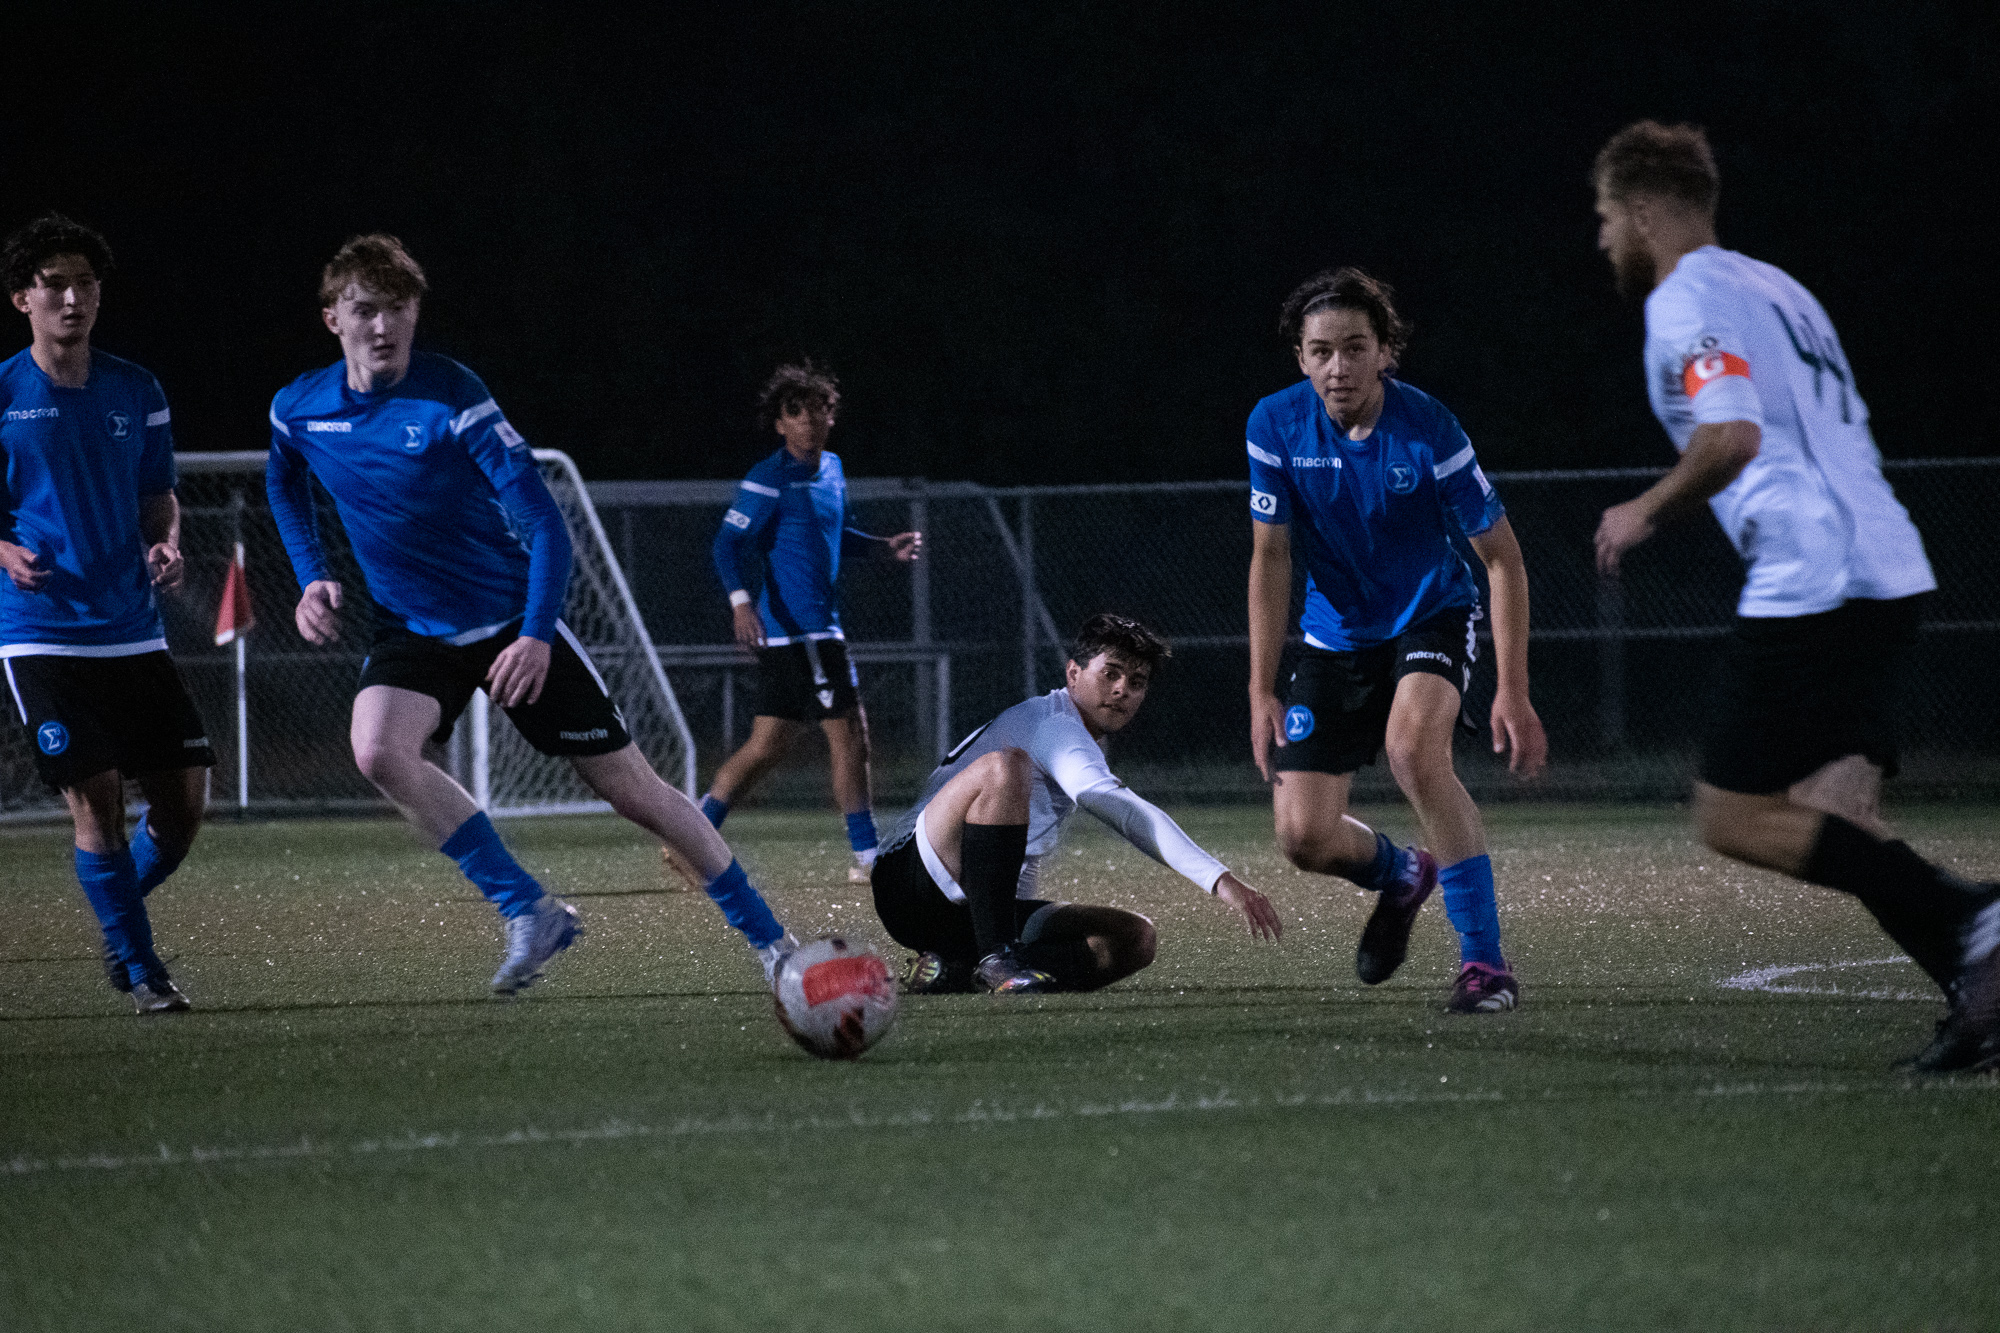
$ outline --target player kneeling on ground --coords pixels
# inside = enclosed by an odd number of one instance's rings
[[[577,910],[550,894],[511,856],[489,820],[460,785],[422,756],[426,735],[442,744],[476,690],[484,689],[538,752],[568,758],[580,778],[616,812],[652,833],[695,868],[711,897],[759,955],[769,979],[787,948],[786,934],[698,807],[659,778],[632,739],[599,674],[561,618],[573,554],[567,528],[526,444],[473,373],[445,357],[413,351],[413,336],[426,283],[421,269],[393,236],[354,237],[326,267],[320,285],[324,323],[342,344],[343,360],[300,377],[273,399],[267,490],[302,591],[295,618],[302,637],[319,645],[338,639],[344,591],[329,569],[315,527],[309,476],[317,478],[335,501],[378,613],[353,706],[350,739],[358,768],[496,905],[507,924],[507,952],[491,986],[508,996],[531,984],[582,929]]]
[[[1282,925],[1272,904],[1193,842],[1165,813],[1128,790],[1107,766],[1100,741],[1128,724],[1144,701],[1154,667],[1169,652],[1166,644],[1134,620],[1102,613],[1085,622],[1072,648],[1064,687],[1010,708],[962,742],[932,774],[922,798],[895,824],[872,871],[876,913],[896,940],[919,953],[905,979],[910,992],[1093,990],[1146,968],[1156,955],[1156,929],[1145,916],[1115,908],[1049,901],[1037,895],[1039,864],[1057,845],[1063,824],[1078,807],[1086,809],[1144,852],[1243,913],[1251,931],[1261,939],[1279,939]]]

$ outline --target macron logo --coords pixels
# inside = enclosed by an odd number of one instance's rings
[[[558,735],[561,740],[584,742],[608,739],[609,734],[608,729],[600,727],[587,730],[577,731],[559,731]]]
[[[1341,468],[1342,460],[1338,457],[1312,457],[1292,456],[1291,461],[1294,466],[1300,468]]]
[[[352,423],[347,421],[309,421],[306,425],[307,433],[351,433],[353,429]]]
[[[21,421],[59,418],[60,414],[59,409],[54,407],[8,410],[4,414],[5,421]]]

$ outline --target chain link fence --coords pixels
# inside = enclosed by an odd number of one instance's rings
[[[1265,798],[1248,756],[1244,626],[1250,526],[1244,482],[998,489],[914,480],[854,479],[850,484],[856,524],[871,532],[925,531],[925,558],[913,566],[865,556],[844,563],[841,596],[846,634],[862,676],[883,805],[909,799],[944,748],[1008,705],[1061,683],[1064,638],[1089,614],[1108,609],[1144,619],[1175,645],[1139,718],[1110,744],[1114,767],[1149,797],[1193,802]],[[1630,554],[1620,582],[1598,580],[1590,538],[1603,508],[1640,492],[1659,472],[1623,471],[1493,474],[1525,551],[1533,600],[1532,692],[1551,739],[1551,771],[1535,784],[1515,782],[1491,756],[1485,736],[1459,738],[1460,771],[1479,798],[1675,798],[1686,793],[1742,566],[1711,519],[1685,521]],[[244,481],[190,474],[183,479],[188,587],[165,600],[170,642],[223,755],[215,784],[218,802],[235,791],[233,656],[210,635],[229,553],[241,523],[260,622],[248,656],[248,696],[259,802],[328,810],[380,805],[347,754],[347,713],[363,647],[360,634],[331,650],[304,644],[290,623],[297,590],[259,495],[238,511],[230,496]],[[1908,678],[1904,791],[1940,795],[2000,792],[2000,714],[1990,680],[2000,637],[2000,550],[1985,536],[1984,519],[2000,505],[2000,459],[1891,462],[1886,471],[1922,532],[1939,581]],[[757,692],[754,659],[736,647],[708,551],[735,485],[715,482],[619,482],[588,488],[695,741],[698,786],[747,734]],[[0,758],[0,812],[49,808],[12,712]],[[812,736],[761,795],[771,802],[814,804],[829,800],[822,742]],[[334,524],[329,554],[358,603],[366,592]],[[1490,660],[1476,670],[1471,713],[1483,722],[1494,684]],[[1362,800],[1392,792],[1384,764],[1356,777]],[[457,737],[434,757],[453,772],[469,771]]]

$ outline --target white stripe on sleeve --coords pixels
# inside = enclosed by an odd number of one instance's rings
[[[269,414],[269,418],[272,426],[289,439],[291,433],[287,425],[277,414],[274,405]]]
[[[165,408],[156,412],[148,413],[146,420],[146,426],[150,428],[168,424],[170,420],[170,410]]]
[[[756,494],[773,498],[777,497],[782,493],[776,488],[767,486],[745,479],[740,484],[742,488]]]
[[[1474,450],[1469,443],[1467,446],[1447,460],[1434,466],[1434,476],[1440,481],[1474,462]]]
[[[1281,457],[1261,448],[1253,442],[1246,441],[1249,456],[1269,466],[1278,467],[1284,465]]]
[[[472,426],[488,416],[498,413],[499,409],[495,400],[490,398],[467,409],[452,420],[450,428],[454,435],[461,435]]]

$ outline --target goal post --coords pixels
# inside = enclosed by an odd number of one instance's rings
[[[346,588],[345,634],[333,645],[311,645],[298,636],[292,614],[300,593],[265,497],[265,451],[177,454],[186,584],[160,598],[170,647],[207,728],[219,761],[211,783],[210,808],[310,814],[382,807],[382,799],[357,772],[347,743],[353,689],[368,645],[373,608],[334,505],[315,483],[316,518],[330,571]],[[533,456],[570,532],[574,560],[562,620],[584,648],[646,758],[668,783],[694,796],[695,754],[690,728],[579,470],[566,452],[538,448]],[[459,720],[449,744],[427,752],[472,791],[484,810],[496,817],[609,811],[577,778],[571,763],[534,752],[511,724],[493,714],[482,691]],[[58,816],[64,807],[34,776],[22,746],[0,746],[0,821]],[[256,627],[225,645],[216,644],[217,612],[239,542]]]

